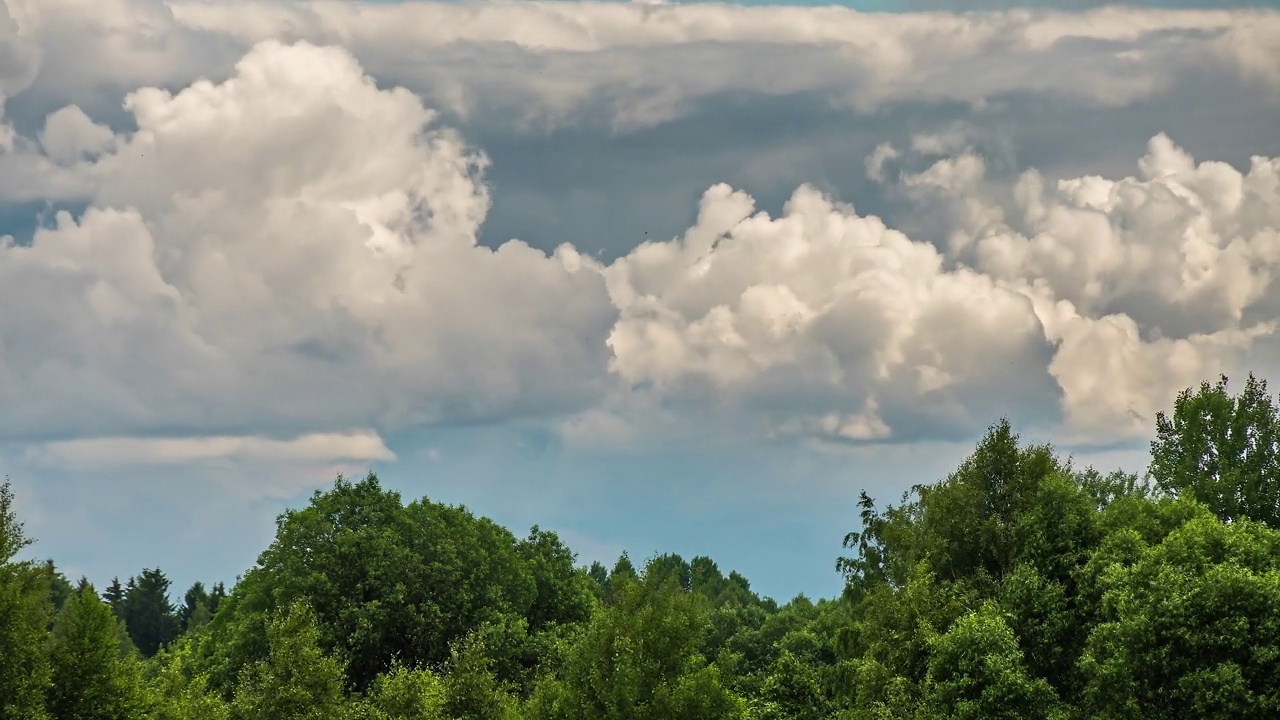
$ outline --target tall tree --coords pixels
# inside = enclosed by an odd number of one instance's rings
[[[52,682],[47,704],[51,715],[58,720],[137,720],[145,710],[145,695],[139,666],[131,654],[121,654],[118,621],[90,584],[83,579],[66,602],[55,623],[51,654]]]
[[[611,604],[620,588],[638,579],[639,576],[627,552],[623,551],[615,563],[606,580],[604,587],[604,601]]]
[[[218,582],[213,585],[209,595],[209,609],[211,616],[216,614],[222,601],[227,596],[227,592],[224,583]]]
[[[48,579],[50,591],[50,598],[55,611],[59,611],[75,589],[63,573],[56,569],[55,562],[51,559],[44,562],[43,569],[45,574]]]
[[[14,498],[8,478],[0,486],[0,720],[40,720],[45,717],[44,700],[50,677],[48,659],[46,652],[48,625],[52,616],[50,595],[45,575],[41,569],[30,563],[16,560],[15,556],[30,544],[14,508]]]
[[[1227,376],[1221,376],[1217,384],[1202,383],[1197,391],[1185,390],[1176,398],[1172,417],[1160,412],[1157,416],[1157,437],[1151,444],[1151,474],[1162,489],[1181,495],[1188,495],[1206,504],[1224,521],[1247,517],[1280,528],[1280,406],[1267,392],[1267,384],[1250,373],[1239,396],[1229,395]]]
[[[168,596],[170,581],[159,568],[143,570],[137,578],[130,578],[122,605],[122,612],[129,636],[139,651],[146,657],[151,657],[163,646],[177,637],[180,629],[179,619]]]
[[[126,594],[125,590],[118,577],[113,577],[111,581],[101,595],[102,599],[109,605],[118,618],[123,619],[123,604]]]

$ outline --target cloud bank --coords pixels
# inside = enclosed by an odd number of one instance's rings
[[[1014,97],[1105,108],[1144,102],[1176,86],[1227,79],[1250,102],[1280,108],[1280,12],[1104,9],[1080,14],[1020,11],[983,14],[865,15],[838,9],[528,3],[432,4],[7,0],[0,27],[0,96],[8,100],[0,160],[0,207],[29,218],[30,236],[13,230],[0,253],[0,438],[41,444],[49,461],[171,462],[178,458],[388,459],[383,435],[436,425],[523,421],[557,426],[567,442],[630,444],[723,436],[875,443],[964,436],[1006,413],[1088,443],[1141,437],[1176,391],[1222,370],[1234,372],[1275,341],[1280,238],[1280,149],[1233,148],[1249,165],[1194,158],[1171,137],[1156,133],[1126,174],[1059,176],[1018,164],[1016,147],[966,125],[923,129],[881,144],[864,158],[867,179],[901,204],[911,222],[894,223],[804,183],[779,212],[767,213],[746,191],[722,183],[706,188],[691,226],[673,238],[652,238],[603,261],[568,242],[546,252],[516,239],[480,242],[496,192],[486,181],[490,159],[457,126],[502,123],[518,134],[559,133],[596,122],[620,139],[698,111],[699,104],[745,92],[785,98],[809,93],[857,120],[908,104],[965,104],[978,120]]]

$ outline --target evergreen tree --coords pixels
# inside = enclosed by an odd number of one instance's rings
[[[209,594],[209,611],[211,616],[217,613],[222,601],[227,597],[227,592],[225,586],[221,581],[214,584]]]
[[[207,623],[212,618],[211,599],[202,582],[197,581],[185,592],[183,605],[178,612],[179,624],[184,632]]]
[[[179,619],[168,597],[170,582],[161,569],[143,569],[139,577],[129,579],[122,605],[123,617],[131,640],[144,657],[151,657],[162,647],[177,637],[180,629]]]
[[[118,577],[113,577],[111,582],[101,595],[102,599],[110,606],[113,612],[118,618],[123,619],[122,605],[125,598],[125,590],[122,586]]]
[[[75,589],[62,572],[57,570],[52,559],[44,561],[43,569],[48,581],[50,593],[50,600],[55,611],[59,611]]]

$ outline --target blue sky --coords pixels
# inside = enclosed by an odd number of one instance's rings
[[[195,580],[234,580],[272,539],[273,518],[334,478],[372,470],[406,497],[464,504],[523,535],[533,523],[559,532],[584,562],[664,552],[710,556],[776,598],[838,594],[834,564],[863,488],[884,502],[957,466],[987,426],[1005,415],[1030,440],[1051,441],[1082,464],[1142,471],[1155,416],[1181,389],[1221,374],[1276,374],[1280,124],[1280,13],[1175,13],[1148,4],[1057,13],[916,14],[948,6],[912,1],[869,16],[837,8],[396,2],[360,5],[123,0],[91,16],[75,1],[6,2],[0,20],[0,237],[0,372],[0,470],[10,476],[38,554],[99,582],[159,565],[180,590]]]

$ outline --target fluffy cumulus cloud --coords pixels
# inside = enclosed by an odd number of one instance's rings
[[[1079,429],[1121,428],[1140,434],[1177,390],[1227,368],[1259,339],[1274,335],[1280,312],[1276,280],[1280,270],[1280,159],[1255,156],[1244,172],[1219,161],[1198,162],[1163,134],[1153,137],[1133,176],[1116,179],[1090,176],[1048,182],[1036,170],[1028,170],[1009,186],[995,189],[985,182],[983,158],[968,153],[938,161],[922,172],[902,176],[921,202],[948,206],[950,219],[949,255],[1001,283],[1017,288],[1034,302],[1048,339],[1059,348],[1049,369],[1063,390],[1067,419]]]
[[[607,269],[611,294],[623,314],[610,339],[616,374],[631,383],[693,397],[700,386],[714,388],[715,394],[785,408],[788,427],[859,441],[887,438],[895,425],[951,427],[1024,403],[1059,401],[1069,428],[1080,441],[1141,435],[1178,390],[1236,365],[1257,340],[1275,334],[1280,263],[1280,159],[1256,157],[1245,173],[1219,162],[1197,163],[1164,135],[1154,137],[1134,176],[1111,180],[1095,176],[1047,182],[1033,169],[1010,184],[986,183],[983,157],[964,151],[899,178],[922,213],[945,207],[952,231],[942,251],[802,187],[777,219],[755,211],[750,197],[720,185],[707,191],[696,226],[675,242],[645,244]],[[868,172],[879,178],[901,152],[884,145],[869,158]],[[949,152],[934,139],[923,138],[906,152]],[[1044,371],[1055,381],[1046,395]]]
[[[705,96],[749,90],[782,97],[813,92],[855,115],[896,103],[964,103],[982,109],[1017,93],[1102,107],[1137,102],[1188,78],[1228,77],[1258,97],[1280,98],[1280,77],[1266,59],[1280,52],[1280,14],[1259,12],[1167,12],[1109,9],[1076,15],[1040,12],[867,16],[843,10],[573,4],[274,2],[7,0],[0,21],[0,95],[13,98],[14,126],[0,150],[0,203],[39,215],[28,237],[12,236],[0,250],[0,437],[46,443],[32,458],[42,463],[163,463],[223,457],[308,462],[391,459],[382,435],[409,427],[528,418],[558,424],[568,441],[630,443],[657,432],[802,437],[857,443],[965,435],[1003,413],[1066,427],[1080,440],[1140,436],[1176,390],[1239,363],[1276,332],[1280,235],[1280,159],[1257,157],[1248,168],[1196,159],[1159,134],[1128,177],[1055,177],[1027,168],[1006,177],[991,165],[1016,163],[1016,147],[978,148],[966,131],[943,127],[879,145],[864,161],[868,176],[945,233],[920,234],[803,185],[772,215],[743,191],[720,183],[705,191],[692,226],[673,239],[652,239],[606,263],[564,244],[549,254],[518,241],[479,242],[492,198],[485,155],[432,109],[460,122],[481,112],[528,133],[569,125],[593,111],[619,134],[671,120]]]
[[[615,372],[628,383],[649,385],[661,392],[696,398],[706,393],[774,411],[778,428],[856,441],[883,440],[893,433],[888,416],[904,425],[971,426],[975,409],[987,414],[1044,385],[1037,382],[1050,351],[1031,301],[1024,295],[968,268],[946,268],[946,258],[928,243],[914,241],[876,217],[860,217],[852,207],[837,205],[808,186],[798,189],[778,219],[755,211],[751,197],[719,185],[704,196],[697,222],[678,242],[645,244],[607,269],[611,294],[623,313],[610,338]],[[1024,383],[1005,382],[1012,375]]]
[[[82,213],[59,212],[24,245],[10,241],[0,252],[0,304],[7,308],[0,326],[5,434],[36,436],[165,432],[313,432],[353,426],[395,427],[413,423],[485,419],[574,408],[590,400],[603,378],[604,338],[614,319],[602,280],[568,248],[549,257],[514,240],[495,250],[477,246],[476,234],[490,200],[479,175],[486,160],[452,131],[431,127],[433,114],[409,91],[379,89],[343,49],[268,41],[250,50],[225,82],[200,81],[178,91],[139,88],[125,102],[137,125],[128,135],[110,135],[74,107],[51,114],[39,138],[41,158],[73,174],[86,190],[88,208]]]

